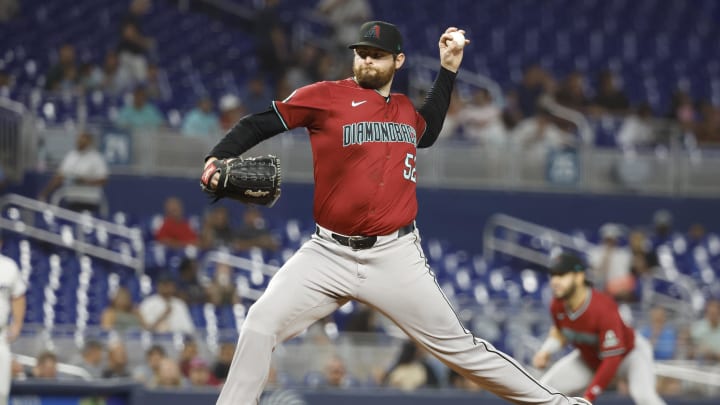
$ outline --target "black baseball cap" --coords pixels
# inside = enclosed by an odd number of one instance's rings
[[[402,36],[397,27],[393,24],[381,21],[371,21],[363,24],[360,29],[358,42],[349,45],[350,50],[360,46],[365,46],[377,48],[395,54],[403,53],[403,45]]]
[[[583,272],[586,270],[587,266],[583,260],[577,255],[569,253],[562,253],[551,260],[549,271],[550,275],[560,275],[572,272]]]

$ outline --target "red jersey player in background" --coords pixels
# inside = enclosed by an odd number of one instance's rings
[[[628,378],[630,394],[637,405],[660,405],[665,404],[656,391],[652,348],[647,340],[624,323],[614,300],[609,296],[594,289],[585,279],[586,265],[577,255],[565,253],[554,259],[550,269],[550,284],[554,297],[549,308],[554,324],[542,346],[533,359],[533,366],[543,370],[549,364],[552,354],[560,350],[566,344],[570,344],[576,348],[556,363],[542,376],[541,381],[563,392],[574,394],[582,392],[584,397],[592,401],[607,387],[616,375]]]
[[[463,44],[452,40],[457,27],[449,27],[438,36],[439,73],[422,106],[417,109],[406,95],[390,92],[395,72],[403,66],[405,59],[402,37],[396,25],[373,20],[360,27],[358,41],[349,45],[353,53],[353,76],[344,80],[317,82],[296,90],[286,100],[273,102],[270,109],[243,118],[211,152],[206,161],[204,173],[213,173],[214,159],[233,159],[263,140],[292,128],[303,127],[307,129],[312,148],[315,180],[314,213],[316,232],[277,272],[260,298],[252,306],[242,325],[236,350],[226,382],[217,401],[219,405],[256,405],[268,377],[272,353],[276,345],[300,333],[317,320],[330,314],[350,300],[364,303],[384,313],[423,348],[478,385],[516,404],[551,405],[589,404],[585,399],[571,398],[538,382],[512,358],[494,348],[489,342],[474,336],[462,325],[426,262],[415,221],[417,210],[416,187],[416,149],[431,146],[438,136],[449,105],[455,78],[463,56]],[[202,176],[205,187],[215,188],[219,175]]]

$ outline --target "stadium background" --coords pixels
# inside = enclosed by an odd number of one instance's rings
[[[712,1],[631,0],[424,1],[370,1],[371,17],[398,23],[405,36],[409,64],[400,73],[394,88],[419,100],[432,79],[438,32],[450,24],[465,29],[470,39],[458,85],[458,97],[469,103],[478,89],[488,89],[497,108],[508,114],[517,108],[515,94],[529,65],[538,64],[560,87],[571,72],[582,72],[588,100],[597,91],[597,74],[610,68],[634,108],[646,102],[653,112],[651,141],[626,144],[618,138],[629,112],[599,113],[583,106],[579,114],[553,99],[543,99],[543,106],[577,142],[540,158],[520,149],[484,147],[459,127],[440,144],[419,156],[419,219],[425,247],[440,282],[472,330],[527,363],[547,327],[547,289],[541,263],[559,246],[585,252],[600,239],[600,226],[610,222],[646,232],[661,260],[656,274],[639,282],[637,300],[625,306],[633,324],[640,328],[649,322],[649,308],[658,304],[671,310],[669,324],[679,331],[702,317],[705,300],[719,294],[720,250],[717,233],[720,160],[714,146],[720,135],[713,123],[720,97],[720,46],[717,41],[720,6]],[[192,306],[201,355],[211,363],[221,343],[234,340],[239,321],[276,266],[312,232],[309,147],[302,133],[278,136],[251,152],[280,154],[288,176],[278,206],[263,211],[267,226],[283,246],[277,251],[232,252],[165,249],[153,243],[152,235],[166,198],[177,195],[197,228],[210,206],[196,185],[199,163],[219,135],[182,136],[182,121],[203,95],[217,103],[228,94],[244,99],[250,80],[259,76],[279,99],[287,90],[287,76],[264,65],[266,57],[291,69],[303,59],[295,55],[309,43],[330,56],[336,52],[331,22],[318,14],[315,1],[280,1],[269,18],[261,1],[155,1],[141,20],[144,33],[157,43],[145,56],[156,68],[157,103],[164,124],[150,129],[125,129],[116,121],[132,90],[80,89],[76,85],[48,88],[47,73],[57,62],[61,45],[73,44],[79,66],[102,65],[107,51],[116,47],[127,1],[22,1],[18,11],[0,26],[0,71],[8,82],[0,82],[0,153],[6,178],[2,199],[3,253],[17,258],[29,280],[27,328],[13,349],[29,369],[35,356],[47,348],[57,353],[61,363],[72,364],[87,339],[114,340],[117,336],[97,328],[101,311],[118,285],[129,287],[136,302],[152,292],[155,278],[166,271],[176,274],[183,257],[197,259],[204,282],[212,278],[217,261],[231,261],[242,301],[230,307]],[[361,337],[341,332],[358,308],[346,307],[316,331],[287,343],[277,354],[278,393],[291,388],[309,403],[350,402],[413,401],[494,401],[487,394],[448,389],[404,394],[374,390],[372,370],[390,366],[402,340],[389,324],[379,322],[376,333]],[[111,167],[110,181],[105,188],[106,210],[99,219],[142,232],[100,237],[108,223],[63,215],[34,200],[83,127],[90,128]],[[36,382],[30,379],[15,384],[22,401],[39,394],[44,403],[78,403],[71,396],[106,389],[108,402],[166,400],[188,403],[209,402],[216,389],[144,389],[121,383]],[[677,358],[658,361],[659,373],[682,381],[669,403],[717,401],[718,366],[680,356],[688,348],[679,344]],[[141,363],[148,345],[158,341],[175,357],[183,348],[183,336],[134,333],[124,336],[131,363]],[[333,353],[340,354],[354,378],[344,392],[321,390],[325,360]],[[286,40],[286,54],[267,56],[267,30],[256,21],[277,22]],[[659,212],[671,215],[672,234],[665,240],[654,235],[653,218]],[[115,261],[78,244],[78,239],[119,254]],[[341,76],[345,50],[325,73]],[[622,392],[609,394],[598,403],[628,403]],[[226,203],[237,225],[245,208]],[[697,241],[687,232],[697,223],[707,230]],[[43,230],[60,236],[56,243],[39,242]],[[694,101],[681,105],[680,92]]]

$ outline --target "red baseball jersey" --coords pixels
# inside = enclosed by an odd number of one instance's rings
[[[414,221],[417,211],[416,188],[416,145],[426,128],[426,123],[406,96],[392,93],[388,99],[374,90],[361,88],[352,78],[339,81],[315,83],[297,90],[284,100],[273,102],[273,107],[287,128],[306,127],[309,133],[313,153],[315,186],[314,203],[314,217],[318,224],[341,234],[374,236],[388,234]]]
[[[614,356],[624,357],[634,348],[634,331],[624,323],[619,313],[617,305],[611,297],[594,289],[590,289],[591,292],[584,303],[575,311],[567,308],[562,300],[555,298],[551,304],[551,312],[555,325],[569,343],[578,348],[583,359],[592,369],[597,369],[603,359]]]
[[[621,317],[616,302],[609,296],[591,288],[587,298],[578,309],[574,311],[567,307],[562,300],[554,298],[550,306],[554,324],[570,344],[574,345],[578,349],[583,360],[596,374],[583,395],[591,401],[604,390],[612,379],[625,356],[634,348],[634,330],[626,325]]]

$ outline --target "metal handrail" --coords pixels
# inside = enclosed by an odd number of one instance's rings
[[[593,144],[595,135],[587,118],[580,112],[570,108],[563,106],[558,103],[551,96],[544,96],[540,98],[539,102],[541,106],[547,109],[547,111],[556,116],[572,123],[577,127],[584,144],[589,145]]]
[[[656,375],[666,377],[697,383],[710,386],[720,387],[720,367],[716,367],[714,371],[709,371],[707,366],[701,368],[697,362],[671,360],[669,361],[655,361],[654,367]]]
[[[489,77],[482,74],[470,71],[466,69],[459,69],[458,73],[457,80],[463,82],[482,88],[487,89],[490,93],[492,97],[493,103],[501,107],[505,106],[504,94],[500,85],[494,80]],[[427,69],[434,71],[438,71],[440,66],[439,61],[435,58],[424,56],[412,57],[412,66]]]
[[[515,243],[499,239],[494,236],[494,232],[495,228],[502,227],[521,233],[532,235],[542,235],[542,237],[549,238],[552,242],[560,247],[577,251],[580,249],[585,250],[595,246],[592,242],[581,240],[561,232],[507,215],[503,214],[495,214],[488,219],[483,231],[483,255],[488,259],[492,259],[494,252],[500,252],[513,255],[529,262],[545,266],[550,265],[550,259],[547,255]]]
[[[78,377],[84,380],[88,381],[93,379],[92,375],[86,370],[81,367],[64,363],[57,363],[57,371],[62,374]],[[13,354],[14,359],[19,363],[24,366],[29,367],[35,367],[37,364],[37,359],[33,357],[19,354]]]
[[[73,249],[80,253],[85,254],[132,268],[139,274],[144,273],[144,254],[145,248],[140,229],[121,225],[84,214],[78,213],[64,208],[15,194],[9,194],[0,198],[0,212],[8,206],[15,205],[31,211],[41,213],[50,212],[56,217],[73,223],[78,231],[77,234],[79,238],[75,238],[71,241],[65,241],[61,235],[19,220],[0,218],[0,227],[18,233],[56,245]],[[130,254],[119,253],[110,249],[83,241],[83,227],[102,228],[108,233],[128,239],[133,246],[136,253],[134,257]]]
[[[280,269],[276,266],[234,255],[226,251],[218,250],[214,250],[207,254],[204,260],[207,263],[220,263],[229,265],[236,268],[252,272],[253,271],[260,271],[263,275],[272,276]],[[263,294],[263,290],[253,288],[249,286],[244,286],[241,292],[239,288],[238,291],[242,296],[242,297],[247,299],[256,300]]]

